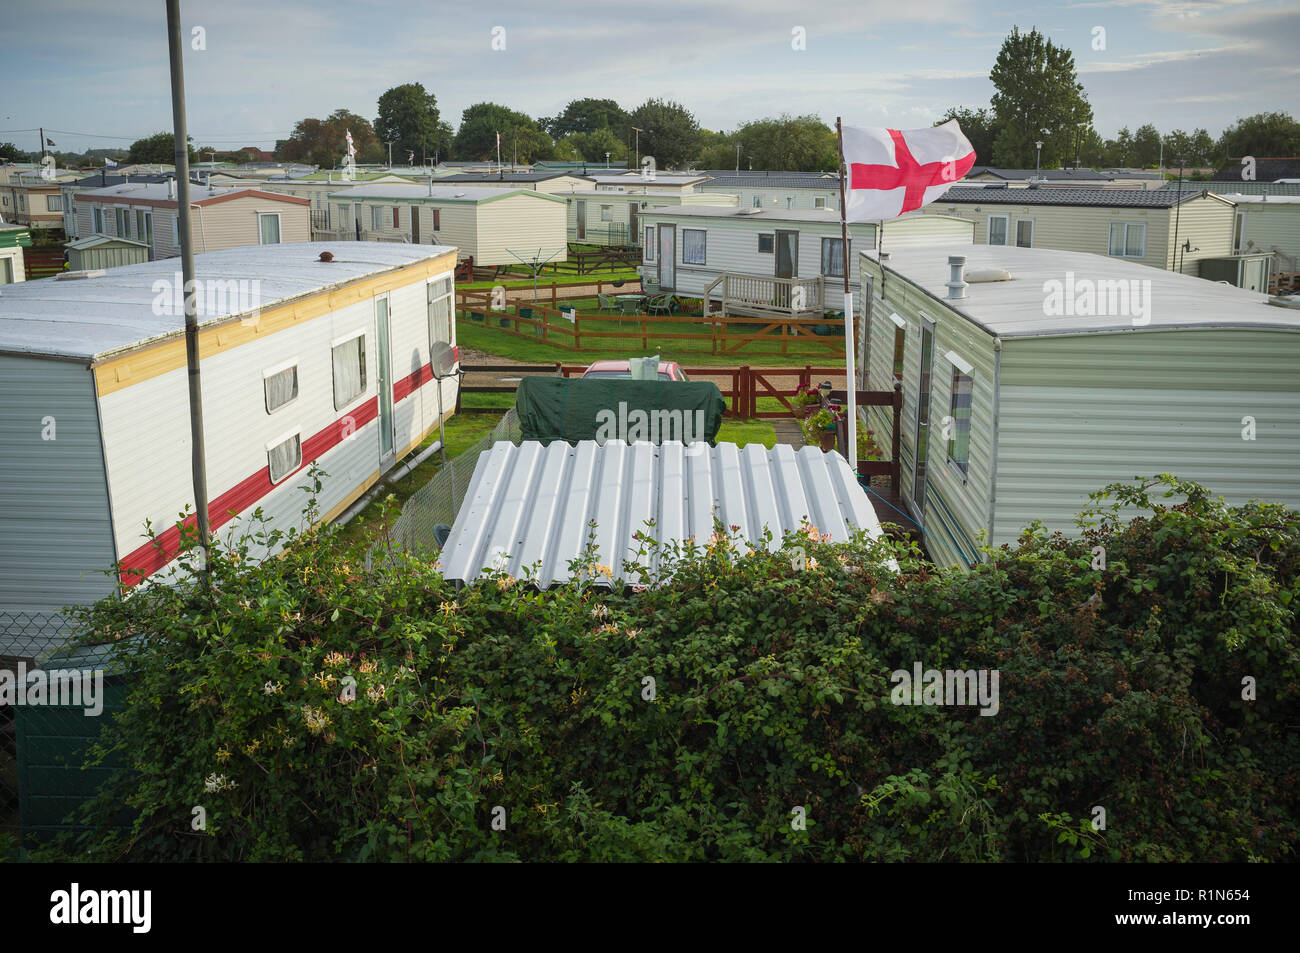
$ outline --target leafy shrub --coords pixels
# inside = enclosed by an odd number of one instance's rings
[[[1165,476],[1097,493],[1075,540],[1034,529],[969,572],[939,572],[900,543],[828,544],[813,526],[753,555],[723,527],[697,546],[663,547],[664,573],[614,591],[595,584],[610,572],[589,552],[577,582],[544,591],[498,573],[463,589],[441,578],[437,565],[394,552],[371,568],[328,527],[302,532],[278,559],[248,568],[257,538],[211,554],[211,585],[144,586],[85,612],[99,639],[125,643],[130,702],[103,737],[131,762],[86,810],[97,830],[57,847],[61,856],[142,860],[1005,860],[1241,861],[1293,858],[1297,840],[1298,745],[1300,674],[1295,621],[1300,514],[1270,503],[1228,508],[1200,487]],[[928,669],[998,669],[1001,710],[990,718],[972,708],[892,705],[890,673],[919,661]],[[110,834],[102,824],[125,803],[137,814],[130,834]],[[191,829],[192,807],[206,807],[207,830]],[[1242,700],[1242,678],[1257,679],[1258,700]],[[791,546],[805,550],[806,569],[793,568]],[[1092,827],[1096,806],[1106,809],[1106,829]]]

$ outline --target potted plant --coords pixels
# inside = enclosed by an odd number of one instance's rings
[[[812,414],[820,403],[820,396],[817,388],[810,387],[805,390],[796,389],[791,398],[795,416],[805,418]]]
[[[858,469],[861,474],[868,475],[866,464],[883,460],[883,450],[876,441],[874,430],[859,427],[857,431],[857,453]]]
[[[830,409],[822,408],[807,418],[803,425],[806,442],[811,445],[818,445],[824,451],[829,451],[834,449],[839,419]]]

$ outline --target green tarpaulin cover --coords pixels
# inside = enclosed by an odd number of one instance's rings
[[[543,442],[593,440],[603,443],[610,440],[664,442],[669,440],[714,442],[727,406],[718,386],[711,382],[685,382],[599,378],[559,378],[533,377],[522,380],[517,389],[516,408],[523,439]]]

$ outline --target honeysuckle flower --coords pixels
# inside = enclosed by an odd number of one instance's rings
[[[592,617],[596,619],[603,619],[607,618],[609,614],[609,610],[607,606],[603,604],[598,604],[592,608],[591,613]]]
[[[330,667],[338,667],[347,664],[347,658],[337,651],[332,651],[324,659],[323,664]]]
[[[263,687],[263,693],[268,696],[281,693],[283,686],[270,680],[268,680]]]
[[[439,610],[444,616],[449,616],[455,613],[459,607],[457,602],[453,601],[445,601],[440,604]]]
[[[367,697],[373,703],[377,703],[386,697],[386,686],[382,684],[378,684],[367,689]]]

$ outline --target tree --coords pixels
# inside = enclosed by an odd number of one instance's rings
[[[651,98],[629,115],[629,126],[641,129],[638,137],[634,136],[634,150],[641,156],[653,156],[659,169],[682,167],[696,154],[700,140],[700,130],[695,117],[683,106],[675,102]],[[635,149],[635,141],[639,138],[639,151]]]
[[[1257,157],[1289,157],[1300,156],[1300,124],[1291,115],[1279,112],[1257,114],[1240,119],[1225,130],[1219,140],[1217,152],[1220,157],[1237,159],[1248,155]]]
[[[1027,169],[1036,163],[1035,141],[1042,141],[1041,165],[1044,169],[1059,167],[1067,157],[1073,158],[1075,133],[1079,123],[1091,123],[1093,115],[1077,77],[1072,54],[1069,50],[1055,45],[1035,29],[1023,34],[1016,27],[1002,46],[989,77],[996,88],[991,104],[998,130],[993,149],[995,165]]]
[[[554,158],[603,164],[608,152],[610,161],[627,161],[627,146],[609,128],[600,127],[590,132],[577,132],[561,139],[555,145]]]
[[[500,135],[502,161],[509,162],[516,159],[523,164],[552,157],[554,144],[550,136],[538,127],[534,119],[499,104],[485,102],[472,105],[463,111],[460,126],[452,145],[453,154],[460,160],[479,161],[495,159],[497,152],[497,135]]]
[[[34,161],[36,157],[32,154],[22,149],[12,142],[0,142],[0,160],[18,163]]]
[[[175,141],[173,132],[160,132],[151,136],[137,140],[130,145],[126,158],[126,163],[171,164],[175,163]],[[197,157],[190,140],[188,147],[189,160],[194,162]]]
[[[1142,168],[1153,168],[1159,160],[1161,153],[1161,136],[1157,129],[1151,124],[1144,124],[1133,133],[1133,148],[1137,165]]]
[[[1127,167],[1134,158],[1133,137],[1127,127],[1121,127],[1115,139],[1106,140],[1104,152],[1104,165],[1114,168],[1120,168]]]
[[[976,153],[976,165],[990,165],[993,161],[993,146],[998,130],[996,118],[992,111],[986,108],[974,109],[959,107],[951,107],[935,125],[939,125],[952,119],[956,119],[963,133],[971,143]]]
[[[733,169],[737,160],[736,146],[738,141],[735,135],[719,131],[701,130],[699,143],[694,164],[698,169]],[[739,157],[740,168],[749,168],[750,159],[743,154]]]
[[[606,99],[585,98],[571,101],[559,116],[539,120],[539,126],[557,139],[565,138],[577,133],[591,134],[600,129],[607,129],[620,140],[624,137],[628,122],[628,115],[614,100]]]
[[[357,114],[345,109],[337,109],[324,120],[309,118],[298,121],[289,139],[278,141],[275,152],[279,160],[311,163],[327,169],[340,167],[347,150],[346,133],[351,132],[358,163],[381,162],[386,156],[386,148],[380,144],[369,121]]]
[[[426,155],[433,156],[440,148],[440,116],[435,96],[417,82],[391,87],[378,98],[378,115],[374,127],[377,139],[385,143],[393,141],[393,155],[404,160],[410,151],[420,161]]]
[[[755,120],[744,124],[734,133],[734,140],[741,145],[741,156],[747,167],[772,171],[831,171],[837,169],[838,149],[835,132],[815,115],[793,116],[784,114],[779,117]]]
[[[1197,128],[1191,136],[1190,152],[1195,165],[1202,166],[1209,166],[1213,161],[1215,154],[1215,145],[1205,128]]]

